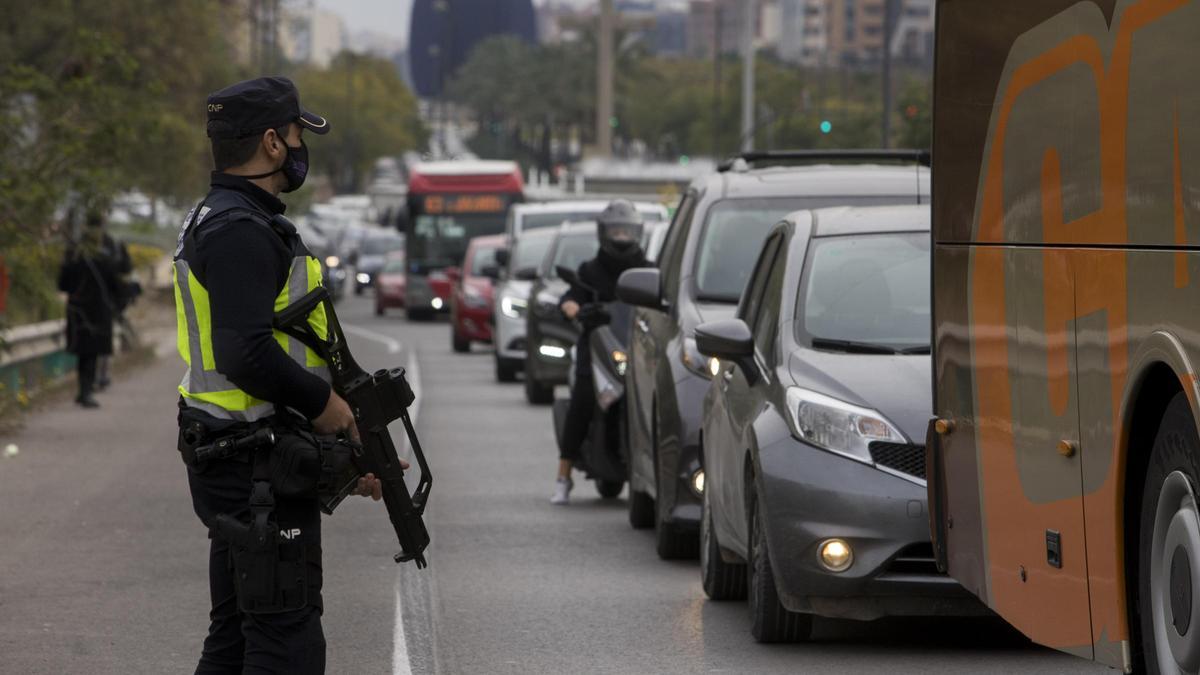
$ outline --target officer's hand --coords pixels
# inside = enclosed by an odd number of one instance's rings
[[[354,415],[346,402],[331,389],[330,396],[323,412],[312,421],[314,429],[318,435],[334,435],[344,432],[355,442],[361,442]]]
[[[364,476],[359,478],[356,488],[351,494],[364,497],[369,497],[378,502],[382,497],[382,482],[371,473],[369,473]],[[406,471],[410,468],[410,464],[404,460],[400,460],[401,468]]]
[[[367,475],[359,478],[357,486],[352,494],[364,497],[369,497],[378,502],[382,497],[382,485],[380,480],[375,478],[374,474],[368,473]]]
[[[566,301],[561,304],[561,310],[568,320],[574,320],[580,311],[580,305],[571,299]]]

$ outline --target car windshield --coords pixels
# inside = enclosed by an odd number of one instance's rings
[[[475,250],[471,263],[470,272],[470,276],[484,276],[484,268],[496,266],[496,257],[497,247],[480,247]]]
[[[388,261],[381,270],[381,273],[386,274],[403,274],[405,271],[406,264],[404,260],[400,258],[393,258]]]
[[[800,197],[786,198],[732,199],[717,202],[709,209],[700,244],[695,271],[696,284],[700,299],[733,304],[737,303],[769,230],[788,214],[801,209],[815,209],[836,206],[865,206],[899,204],[913,201],[909,196],[860,197]]]
[[[854,351],[878,347],[885,351],[922,351],[929,347],[931,324],[930,274],[930,238],[928,233],[896,233],[818,238],[813,241],[797,309],[797,331],[801,341],[810,340],[815,346]]]
[[[364,240],[362,247],[362,253],[368,255],[385,255],[393,251],[404,249],[404,239],[399,237],[374,237]]]
[[[512,256],[511,268],[514,272],[523,269],[536,268],[542,263],[553,240],[550,236],[532,236],[519,238]]]
[[[542,276],[550,278],[557,278],[556,267],[560,266],[575,270],[585,261],[595,257],[599,247],[598,238],[593,234],[574,234],[561,236],[553,257],[547,269],[543,270]]]
[[[521,231],[525,231],[557,226],[567,222],[594,221],[604,208],[598,208],[594,210],[576,210],[556,212],[528,213],[523,215],[521,219]],[[663,217],[662,210],[644,207],[639,205],[636,209],[648,220],[656,220]]]
[[[504,214],[456,215],[452,216],[421,214],[414,221],[408,247],[408,258],[414,272],[421,274],[434,270],[459,265],[465,256],[470,238],[503,233],[504,227]]]

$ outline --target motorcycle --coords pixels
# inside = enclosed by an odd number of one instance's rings
[[[597,292],[581,281],[573,270],[558,266],[556,270],[561,279],[591,294],[595,300],[582,306],[576,321],[581,324],[592,323],[593,327],[589,340],[595,405],[587,437],[581,450],[581,460],[577,466],[596,486],[602,497],[612,499],[620,495],[628,475],[628,456],[625,407],[625,373],[628,366],[628,352],[634,314],[632,306],[619,302],[599,302]],[[561,448],[569,401],[561,398],[554,402],[554,419],[556,435]],[[575,368],[570,370],[570,384],[572,391],[576,385]],[[572,359],[579,357],[572,348]]]

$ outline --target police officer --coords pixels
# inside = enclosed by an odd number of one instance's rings
[[[569,320],[579,319],[584,328],[577,342],[575,353],[575,379],[563,432],[558,473],[551,504],[567,505],[572,487],[571,469],[580,456],[581,448],[587,437],[595,406],[595,395],[590,362],[590,336],[593,329],[607,322],[599,303],[615,302],[617,280],[625,270],[650,265],[640,244],[644,230],[644,217],[629,200],[619,199],[610,203],[597,219],[597,230],[600,246],[596,257],[581,264],[578,273],[579,280],[595,292],[572,286],[560,299],[560,309]]]
[[[323,673],[325,664],[325,644],[320,618],[323,607],[319,509],[316,494],[284,498],[252,490],[252,485],[265,484],[269,456],[276,451],[270,429],[303,427],[318,434],[358,437],[353,414],[344,400],[331,390],[328,365],[310,349],[273,328],[273,314],[321,284],[321,269],[283,214],[285,207],[276,195],[300,188],[310,167],[304,133],[327,134],[328,121],[302,108],[295,85],[285,78],[265,77],[236,84],[212,94],[207,101],[207,129],[215,165],[209,194],[187,215],[176,252],[174,268],[180,353],[187,366],[180,392],[180,450],[186,463],[195,513],[210,529],[209,575],[211,596],[210,628],[196,673]],[[260,516],[277,544],[259,546],[254,560],[239,557],[246,551],[218,528],[220,517],[254,525]],[[355,493],[380,499],[380,482],[370,475],[360,479]],[[324,331],[322,309],[309,315],[309,324]]]

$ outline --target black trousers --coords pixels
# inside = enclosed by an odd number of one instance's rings
[[[586,441],[596,405],[594,384],[590,368],[585,374],[577,371],[563,430],[563,441],[560,448],[560,459],[578,462],[582,457],[582,446]]]
[[[98,354],[78,354],[77,359],[78,387],[78,399],[80,400],[89,396],[94,392],[96,380],[98,358]]]
[[[322,579],[320,537],[320,513],[317,499],[277,499],[275,514],[281,529],[307,545],[308,605],[299,610],[269,614],[246,614],[239,610],[229,543],[223,538],[210,535],[209,573],[211,604],[209,631],[196,673],[200,675],[219,674],[322,674],[325,670],[326,644],[321,624],[322,604],[321,593]],[[251,465],[248,461],[231,459],[211,462],[201,470],[188,469],[194,511],[207,526],[217,514],[226,513],[248,520]]]

